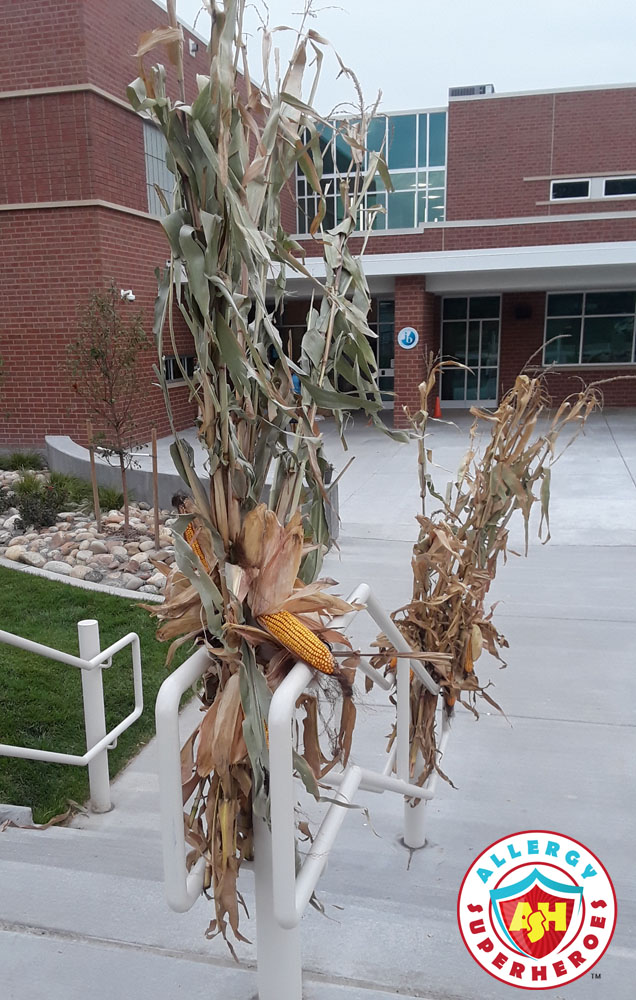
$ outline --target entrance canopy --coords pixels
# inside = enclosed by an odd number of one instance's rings
[[[623,242],[528,246],[519,247],[381,254],[367,253],[364,258],[365,271],[372,292],[387,290],[388,281],[396,276],[419,275],[426,276],[426,290],[437,294],[503,292],[616,287],[633,285],[636,272],[636,241]],[[323,259],[306,258],[305,266],[317,279],[325,278]],[[310,282],[288,271],[289,288],[310,293]]]

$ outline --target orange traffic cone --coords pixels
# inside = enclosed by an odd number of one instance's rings
[[[440,401],[440,397],[436,396],[435,404],[434,409],[434,413],[433,415],[435,419],[442,419],[442,414]]]

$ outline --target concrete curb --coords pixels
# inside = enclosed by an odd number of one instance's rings
[[[0,557],[0,566],[58,582],[62,582],[81,589],[109,594],[115,596],[140,601],[154,603],[164,603],[165,596],[139,592],[69,577],[33,567]]]

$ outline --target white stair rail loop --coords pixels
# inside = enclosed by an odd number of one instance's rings
[[[270,767],[270,794],[274,889],[274,914],[281,927],[291,929],[298,925],[308,902],[324,869],[329,851],[332,847],[347,810],[335,802],[329,808],[298,873],[295,862],[295,801],[291,727],[297,699],[316,675],[313,669],[303,662],[298,662],[276,690],[271,701],[268,720]],[[417,806],[405,800],[404,815],[404,842],[409,847],[422,847],[425,841],[424,825],[425,815],[421,800],[433,798],[433,785],[418,786],[410,781],[409,751],[410,709],[410,666],[416,669],[428,689],[436,695],[440,690],[419,660],[399,656],[397,664],[397,732],[395,756],[381,773],[351,765],[339,774],[325,778],[325,785],[337,785],[340,798],[345,805],[352,803],[356,790],[391,791],[419,801]],[[364,605],[368,613],[399,652],[413,652],[407,642],[371,592],[369,586],[363,582],[350,594],[346,601]],[[332,621],[333,628],[345,628],[359,609]],[[370,666],[364,672],[375,679],[380,673]],[[398,772],[395,778],[392,773],[394,766]]]
[[[0,642],[76,668],[81,670],[87,750],[83,755],[41,750],[4,744],[0,744],[0,755],[53,763],[63,763],[75,766],[88,766],[91,803],[94,812],[108,811],[111,807],[107,752],[121,734],[139,718],[143,711],[143,691],[140,641],[136,633],[130,632],[104,650],[99,649],[99,628],[97,620],[89,619],[78,622],[79,657],[0,629]],[[131,713],[109,732],[106,731],[101,670],[111,665],[113,656],[128,645],[132,648],[134,707]]]
[[[405,844],[412,846],[409,839],[423,841],[424,811],[420,801],[433,798],[436,773],[421,787],[409,781],[409,671],[411,666],[432,693],[440,692],[419,659],[398,658],[397,681],[385,677],[365,661],[361,670],[387,690],[397,684],[397,740],[382,770],[377,772],[351,764],[337,775],[330,773],[323,784],[336,786],[336,800],[329,807],[300,869],[296,873],[295,817],[292,724],[297,699],[317,676],[313,668],[299,660],[273,694],[268,715],[271,825],[254,816],[254,864],[257,928],[257,975],[259,1000],[302,1000],[302,978],[299,922],[323,871],[338,832],[358,789],[381,792],[391,791],[405,796]],[[188,872],[184,831],[178,714],[181,695],[203,675],[210,660],[207,650],[201,647],[164,681],[157,696],[156,709],[161,822],[166,894],[170,907],[181,913],[191,908],[204,888],[205,859],[200,858]],[[362,605],[399,652],[413,652],[404,638],[365,584],[359,585],[346,600]],[[361,608],[333,620],[332,626],[343,629]],[[440,752],[444,751],[450,726],[443,713]],[[409,828],[409,813],[417,815]],[[414,808],[410,804],[415,798],[420,804]]]
[[[166,897],[170,907],[177,912],[185,912],[191,908],[203,890],[205,866],[205,858],[200,858],[189,873],[186,866],[186,848],[184,830],[180,757],[181,743],[179,733],[179,703],[184,692],[195,684],[205,671],[210,659],[207,649],[201,647],[164,680],[157,695],[155,713],[157,741],[161,830]]]

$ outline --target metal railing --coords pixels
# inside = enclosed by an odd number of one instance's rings
[[[117,738],[141,716],[143,709],[143,696],[140,642],[137,634],[132,632],[101,651],[98,620],[89,619],[78,622],[79,657],[11,633],[0,630],[0,642],[82,670],[82,692],[87,750],[81,755],[0,744],[0,755],[26,759],[88,767],[91,807],[94,812],[105,812],[111,809],[108,750],[116,744]],[[132,646],[134,710],[109,732],[106,731],[102,670],[111,666],[113,656],[128,645]]]
[[[410,782],[409,751],[410,706],[410,671],[411,667],[432,694],[440,691],[419,659],[398,658],[395,679],[387,679],[363,659],[361,670],[386,690],[396,688],[396,743],[381,773],[351,764],[336,775],[330,773],[322,784],[336,787],[335,799],[329,807],[301,867],[296,870],[294,773],[293,766],[292,722],[297,700],[316,675],[312,667],[298,661],[271,697],[268,719],[269,743],[271,827],[263,820],[254,816],[254,863],[257,933],[258,1000],[302,1000],[302,975],[299,922],[323,871],[341,825],[358,790],[404,794],[404,841],[407,847],[422,847],[425,842],[425,801],[433,797],[437,776],[435,771],[421,787]],[[187,871],[183,813],[178,718],[180,696],[202,676],[210,660],[207,650],[199,649],[164,681],[157,697],[156,710],[161,822],[166,894],[170,907],[182,913],[192,906],[203,889],[205,858],[199,858],[191,870]],[[402,635],[365,584],[359,585],[346,600],[364,605],[367,612],[399,652],[413,652]],[[440,752],[445,750],[451,726],[443,712]],[[345,628],[355,615],[357,609],[333,621],[334,628]]]

